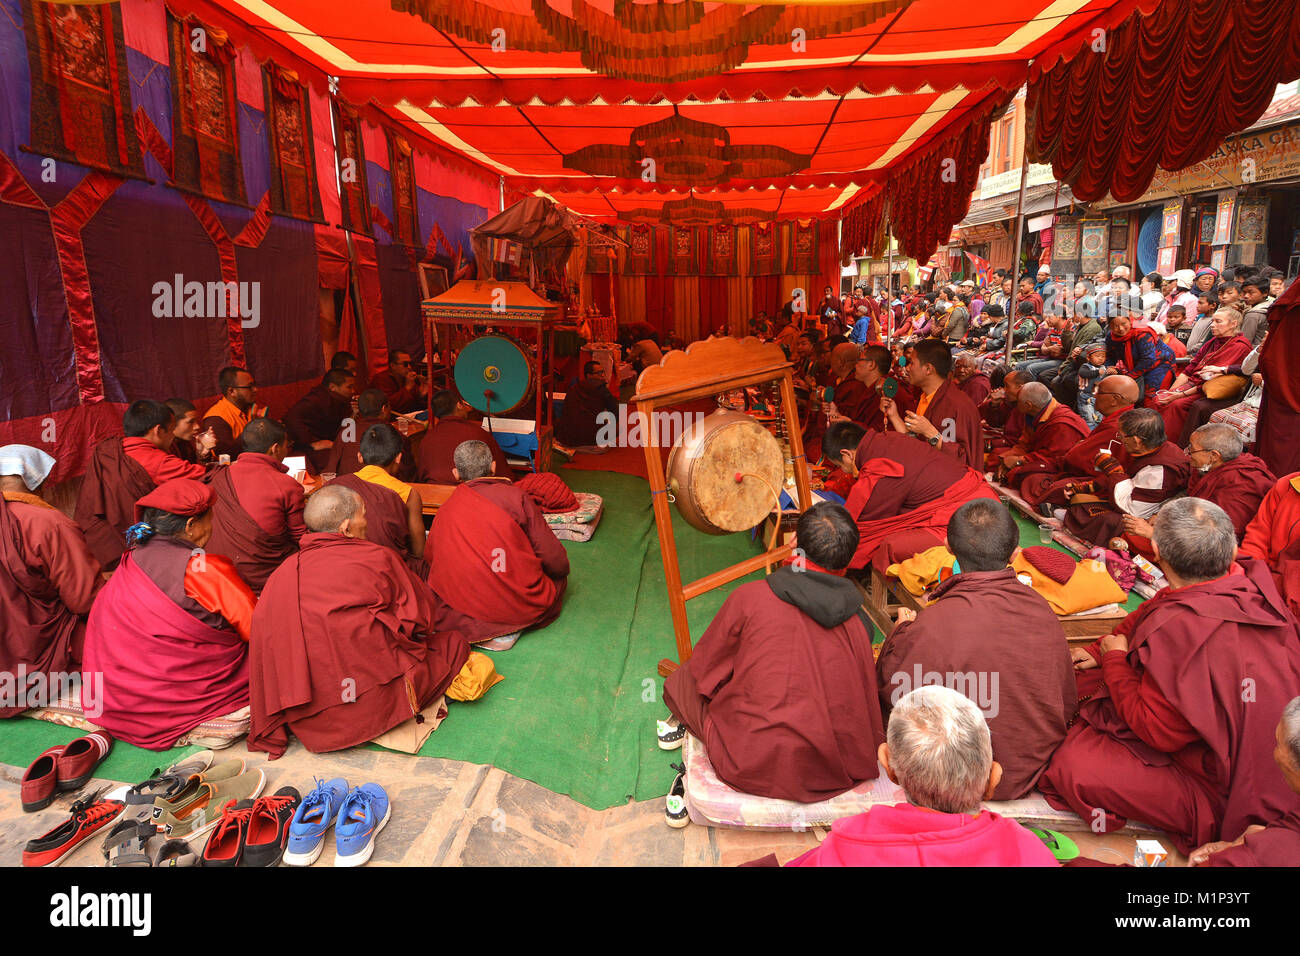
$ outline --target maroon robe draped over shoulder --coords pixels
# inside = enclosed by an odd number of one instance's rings
[[[122,437],[104,439],[94,447],[78,496],[73,518],[81,528],[92,552],[104,570],[114,568],[126,548],[125,531],[135,520],[135,502],[153,490],[155,485],[144,468],[124,453]]]
[[[210,482],[217,496],[213,514],[213,533],[206,550],[228,557],[234,564],[240,575],[255,593],[260,592],[270,575],[299,545],[288,530],[275,535],[261,527],[241,502],[235,487],[231,469],[250,464],[256,456],[246,454],[235,464],[220,469]]]
[[[252,722],[247,747],[279,758],[288,746],[290,731],[313,753],[334,751],[364,743],[400,725],[442,695],[468,659],[469,646],[460,632],[436,629],[437,603],[434,595],[391,549],[370,541],[329,533],[308,533],[302,540],[302,548],[270,576],[253,617],[251,645]]]
[[[860,611],[860,596],[853,582],[820,571],[783,568],[765,580],[744,584],[728,597],[686,662],[665,681],[664,698],[671,711],[701,740],[720,779],[745,793],[809,803],[825,799],[878,776],[877,751],[884,738],[869,629]]]
[[[172,747],[181,736],[207,720],[229,714],[249,704],[247,645],[231,627],[216,627],[177,604],[164,589],[180,595],[191,550],[168,539],[151,539],[142,548],[165,549],[165,560],[150,562],[169,578],[156,583],[127,552],[117,570],[96,599],[89,618],[83,664],[85,674],[103,673],[102,715],[87,717],[120,739],[147,749],[159,750]],[[92,705],[83,683],[83,707]]]
[[[978,407],[990,396],[992,389],[991,382],[987,374],[978,371],[966,381],[957,385],[972,401]]]
[[[352,421],[345,419],[334,439],[334,443],[325,457],[321,472],[333,473],[337,476],[352,474],[363,467],[359,458],[360,442],[369,428],[377,424],[392,424],[383,418],[365,418],[359,417]],[[403,454],[397,477],[407,482],[416,480],[416,464],[409,437],[402,436]]]
[[[1259,354],[1259,371],[1263,373],[1266,385],[1258,419],[1258,442],[1255,452],[1267,462],[1271,470],[1279,476],[1300,470],[1300,372],[1296,358],[1300,353],[1300,282],[1294,282],[1268,309],[1268,334]]]
[[[1008,472],[1007,485],[1014,488],[1022,485],[1028,477],[1040,473],[1058,474],[1067,455],[1076,445],[1090,436],[1088,426],[1078,414],[1054,399],[1035,422],[1027,422],[1026,430],[1017,445],[1024,451],[1025,462]]]
[[[1237,457],[1203,474],[1193,470],[1188,485],[1188,495],[1208,500],[1222,508],[1232,520],[1238,541],[1242,540],[1247,526],[1259,511],[1260,504],[1277,480],[1262,459],[1244,451]]]
[[[945,541],[947,523],[952,514],[964,504],[977,497],[997,498],[979,473],[913,437],[891,432],[868,432],[859,445],[856,456],[859,473],[845,506],[858,525],[861,540],[849,567],[859,569],[870,563],[886,539],[904,532],[920,533],[927,543],[915,540],[919,550]]]
[[[1096,470],[1095,463],[1098,451],[1109,448],[1116,452],[1122,447],[1118,436],[1118,417],[1125,412],[1131,410],[1132,406],[1126,406],[1104,417],[1088,435],[1073,446],[1062,458],[1060,469],[1054,473],[1030,474],[1022,482],[1021,493],[1034,507],[1049,499],[1053,504],[1065,505],[1064,489],[1067,484],[1098,478],[1101,474]]]
[[[34,495],[7,493],[0,497],[0,670],[14,675],[21,665],[30,673],[66,672],[79,665],[86,622],[96,592],[103,583],[98,562],[91,553],[79,529],[69,518]],[[0,718],[22,713],[24,706],[0,709]]]
[[[978,408],[962,390],[949,381],[944,381],[933,395],[923,415],[938,431],[943,440],[940,450],[971,468],[978,470],[984,465],[984,445],[982,424]]]
[[[455,450],[461,443],[471,440],[483,441],[489,448],[496,466],[496,477],[511,478],[512,471],[507,458],[492,435],[477,422],[456,418],[447,418],[438,421],[427,430],[418,448],[417,473],[421,482],[440,484],[457,484],[453,471]]]
[[[1272,759],[1276,726],[1287,703],[1300,693],[1300,631],[1262,561],[1243,556],[1228,574],[1213,581],[1163,590],[1128,616],[1116,631],[1128,637],[1130,648],[1125,660],[1140,678],[1149,679],[1197,736],[1191,743],[1165,751],[1137,735],[1119,709],[1106,676],[1106,666],[1077,672],[1080,718],[1045,770],[1040,786],[1050,803],[1088,817],[1094,806],[1107,810],[1107,830],[1121,826],[1126,817],[1164,827],[1184,851],[1216,839],[1234,839],[1252,824],[1266,825],[1300,807],[1300,796],[1290,790]],[[1133,720],[1148,713],[1139,702]]]
[[[444,604],[438,626],[460,630],[473,643],[548,624],[559,615],[569,570],[568,555],[547,525],[536,502],[506,480],[478,479],[459,486],[439,509],[427,539],[426,558],[431,568],[428,583]]]
[[[1300,807],[1279,821],[1269,825],[1264,830],[1246,836],[1242,845],[1211,855],[1205,865],[1213,867],[1300,867]]]
[[[880,693],[886,716],[900,697],[923,683],[925,673],[936,673],[982,708],[991,733],[994,758],[1004,771],[993,800],[1019,799],[1029,793],[1065,734],[1076,707],[1075,679],[1068,643],[1059,620],[1043,597],[1018,581],[1015,570],[1009,568],[993,572],[962,572],[940,583],[914,621],[899,623],[885,641],[878,662]]]
[[[395,491],[361,478],[354,474],[337,477],[329,483],[346,487],[356,492],[364,503],[366,519],[366,540],[386,546],[397,552],[414,572],[424,578],[428,572],[428,566],[423,560],[414,558],[409,551],[409,528],[407,505]]]
[[[1241,542],[1240,552],[1260,559],[1269,567],[1279,591],[1286,600],[1291,611],[1300,618],[1300,472],[1280,478],[1261,501],[1256,514],[1248,524]]]

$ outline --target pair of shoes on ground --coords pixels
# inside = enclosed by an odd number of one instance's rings
[[[685,802],[685,789],[684,785],[685,771],[684,764],[673,764],[669,766],[677,772],[666,798],[665,807],[665,819],[669,826],[680,828],[687,826],[690,821]],[[668,751],[680,749],[688,732],[685,725],[679,721],[671,720],[667,721],[659,720],[656,727],[656,735],[659,748]]]
[[[114,740],[107,732],[97,731],[64,744],[49,748],[36,758],[22,777],[20,792],[21,805],[24,812],[36,812],[48,806],[58,792],[72,792],[80,789],[92,778],[94,771],[111,752]]]
[[[288,843],[283,856],[283,864],[291,866],[311,866],[322,853],[326,834],[331,827],[335,827],[336,847],[335,866],[346,867],[364,865],[372,855],[376,838],[391,816],[391,804],[384,788],[373,782],[350,790],[344,778],[335,778],[326,782],[317,779],[315,788],[301,801],[289,827]]]
[[[289,826],[301,801],[299,791],[290,785],[277,791],[274,795],[228,802],[216,827],[209,836],[199,864],[204,867],[272,867],[280,863],[289,834]]]
[[[261,793],[266,781],[264,769],[247,771],[245,759],[235,758],[187,775],[182,781],[170,780],[153,799],[151,819],[160,832],[168,838],[190,840],[208,832],[222,823],[228,804],[255,800]]]
[[[28,842],[24,847],[22,855],[22,866],[27,867],[41,867],[57,865],[82,843],[109,824],[123,812],[124,805],[121,801],[100,799],[101,789],[72,804],[67,819],[44,834]]]

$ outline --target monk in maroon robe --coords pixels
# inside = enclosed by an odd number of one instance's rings
[[[618,401],[611,393],[601,365],[593,361],[584,365],[584,378],[566,393],[563,409],[555,425],[555,439],[568,446],[575,447],[594,446],[597,442],[600,415],[607,414],[617,417]]]
[[[212,450],[214,456],[229,456],[232,460],[244,451],[241,441],[242,431],[253,418],[265,416],[267,410],[265,406],[259,407],[255,403],[257,387],[252,375],[245,369],[229,365],[219,372],[218,383],[222,397],[205,411],[202,423],[203,429],[211,431],[216,440]]]
[[[225,557],[203,551],[211,531],[214,492],[210,486],[188,478],[165,482],[137,503],[137,521],[128,532],[131,545],[113,576],[97,596],[88,621],[83,664],[85,674],[103,674],[102,700],[84,683],[81,700],[89,718],[117,738],[147,749],[164,750],[205,721],[233,715],[249,702],[247,645],[255,598]]]
[[[273,419],[259,417],[248,424],[241,436],[245,451],[232,465],[220,469],[211,482],[217,497],[210,551],[229,557],[254,593],[259,593],[269,576],[297,547],[306,530],[303,520],[304,494],[302,486],[288,475],[283,460],[289,451],[285,428]]]
[[[1279,479],[1261,501],[1258,512],[1248,525],[1241,544],[1241,553],[1259,558],[1270,569],[1276,586],[1285,599],[1292,613],[1300,616],[1300,472]]]
[[[915,412],[901,413],[896,401],[887,397],[881,400],[881,405],[894,431],[914,435],[970,468],[981,469],[984,461],[984,442],[979,409],[949,378],[952,368],[952,353],[947,343],[934,339],[926,339],[914,346],[912,359],[907,366],[911,384],[919,393]]]
[[[828,431],[824,444],[827,458],[855,478],[845,506],[859,527],[859,545],[848,567],[857,571],[873,562],[880,567],[942,543],[950,517],[965,503],[976,498],[996,499],[996,495],[980,474],[915,439],[893,432],[865,432],[855,423],[835,423]]]
[[[252,721],[247,747],[279,758],[288,746],[290,732],[313,753],[341,750],[369,741],[406,722],[441,697],[468,659],[469,647],[461,633],[435,627],[438,610],[435,596],[391,548],[366,540],[366,516],[360,497],[345,487],[329,485],[313,494],[305,515],[311,532],[304,536],[301,549],[271,575],[253,617],[250,668]]]
[[[1067,454],[1080,442],[1090,437],[1088,426],[1078,414],[1055,400],[1046,386],[1038,382],[1027,382],[1020,392],[1018,406],[1025,417],[1026,429],[1014,446],[1000,454],[1000,468],[1005,470],[1005,485],[1018,490],[1026,478],[1034,474],[1058,472]]]
[[[86,616],[103,581],[98,565],[77,525],[35,493],[54,466],[54,458],[30,446],[11,445],[0,448],[0,623],[0,671],[15,675],[21,666],[30,674],[68,673],[79,670],[85,633]],[[10,708],[0,707],[0,717],[14,716],[26,708],[20,704]]]
[[[992,389],[991,382],[988,375],[978,370],[972,355],[964,353],[955,357],[953,372],[953,381],[972,401],[979,408],[990,396]]]
[[[884,739],[871,646],[871,629],[862,611],[859,589],[842,575],[856,545],[856,527],[843,507],[824,501],[801,515],[796,529],[803,564],[780,569],[765,580],[743,585],[729,596],[687,660],[664,682],[664,700],[673,716],[704,744],[719,779],[745,793],[806,803],[821,801],[878,776],[877,751]]]
[[[1210,841],[1241,835],[1250,824],[1268,824],[1294,809],[1296,798],[1272,766],[1274,729],[1286,703],[1300,693],[1300,630],[1261,562],[1244,556],[1235,564],[1236,539],[1228,516],[1216,506],[1194,497],[1167,503],[1155,520],[1154,553],[1170,584],[1128,616],[1114,633],[1072,653],[1078,673],[1079,717],[1038,783],[1050,804],[1079,813],[1096,831],[1120,828],[1129,817],[1165,829],[1183,852]]]
[[[1275,731],[1273,758],[1289,788],[1297,795],[1294,809],[1266,825],[1256,824],[1247,828],[1242,835],[1232,841],[1217,841],[1201,846],[1189,855],[1188,866],[1236,867],[1271,866],[1300,867],[1300,696],[1287,705]]]
[[[345,418],[333,442],[321,472],[340,476],[354,473],[361,468],[360,442],[370,427],[379,424],[391,425],[393,420],[386,398],[379,389],[366,389],[358,398],[357,415]],[[409,438],[402,436],[402,463],[397,476],[407,482],[416,480],[415,458]]]
[[[507,479],[494,477],[495,464],[488,448],[482,441],[468,441],[456,449],[455,479],[463,482],[441,506],[431,528],[426,548],[431,570],[428,583],[444,605],[438,627],[460,631],[473,643],[503,639],[488,649],[505,649],[523,629],[543,627],[559,616],[570,566],[566,552],[547,524],[536,502]]]
[[[135,502],[153,489],[155,484],[143,467],[124,453],[122,438],[108,438],[97,444],[93,450],[78,496],[73,518],[84,532],[87,543],[104,571],[116,567],[126,546],[125,531],[134,521]]]
[[[839,343],[830,352],[830,376],[833,384],[823,392],[814,389],[810,403],[808,420],[803,435],[806,456],[814,462],[822,456],[821,442],[826,430],[829,410],[831,421],[854,421],[866,427],[881,427],[880,394],[875,385],[867,385],[869,380],[878,384],[880,377],[878,351],[868,356],[861,347],[853,343]],[[826,402],[833,402],[833,408],[827,409]],[[875,350],[884,351],[881,347],[871,346]]]
[[[1025,477],[1021,484],[1021,494],[1035,507],[1047,502],[1058,507],[1064,507],[1068,502],[1066,488],[1080,482],[1099,478],[1101,473],[1096,466],[1098,452],[1108,449],[1112,454],[1120,449],[1121,445],[1117,436],[1119,417],[1135,406],[1139,396],[1138,384],[1129,377],[1117,375],[1105,378],[1098,384],[1095,398],[1097,410],[1104,416],[1088,436],[1077,443],[1064,455],[1057,471],[1032,474]]]
[[[428,387],[413,369],[410,353],[398,350],[390,353],[390,363],[387,369],[375,375],[368,387],[379,390],[385,394],[388,406],[394,411],[400,413],[408,413],[418,411],[425,407],[425,403],[428,393]]]
[[[878,659],[882,706],[886,710],[933,674],[980,705],[992,736],[993,756],[1003,768],[1002,778],[992,798],[996,800],[1019,799],[1029,793],[1065,734],[1077,701],[1069,646],[1058,618],[1045,599],[1021,583],[1008,565],[1019,544],[1019,528],[1008,509],[998,502],[981,499],[964,504],[947,523],[947,543],[962,570],[936,587],[927,606],[918,613],[903,610]]]
[[[155,485],[177,478],[204,480],[208,473],[204,465],[188,461],[173,452],[175,416],[167,404],[150,400],[139,400],[130,405],[124,415],[123,452],[142,467]]]
[[[461,406],[455,391],[443,390],[433,396],[433,422],[423,437],[417,452],[417,472],[419,481],[438,484],[456,484],[454,473],[454,451],[462,442],[475,440],[484,442],[491,451],[497,477],[510,477],[511,471],[508,459],[495,440],[479,423],[464,418],[469,406]]]
[[[1259,366],[1265,385],[1258,421],[1258,440],[1256,452],[1278,476],[1300,471],[1300,369],[1295,358],[1300,354],[1300,282],[1294,282],[1267,310],[1268,332],[1260,351]]]
[[[1212,423],[1197,428],[1190,436],[1187,451],[1192,467],[1188,488],[1188,495],[1211,501],[1223,509],[1232,520],[1239,542],[1244,535],[1247,526],[1260,509],[1260,505],[1277,480],[1260,458],[1243,451],[1241,434],[1229,425]]]
[[[345,419],[351,414],[351,401],[356,392],[356,377],[341,369],[331,369],[317,386],[310,390],[289,409],[284,422],[292,442],[293,452],[306,456],[318,470],[322,469],[329,456],[334,437]]]
[[[423,578],[427,577],[429,565],[423,560],[426,538],[421,497],[416,490],[396,477],[400,470],[403,453],[402,438],[391,425],[381,424],[370,427],[360,443],[364,467],[355,473],[335,478],[331,484],[349,488],[358,494],[366,508],[367,540],[390,547],[405,559],[412,570]]]
[[[1150,522],[1163,504],[1185,489],[1190,478],[1191,464],[1185,453],[1165,438],[1162,417],[1151,408],[1135,408],[1120,416],[1117,439],[1123,446],[1112,455],[1106,452],[1098,456],[1095,466],[1101,475],[1097,480],[1081,482],[1074,486],[1074,492],[1086,498],[1095,497],[1100,500],[1080,500],[1072,495],[1065,519],[1065,528],[1086,541],[1106,547],[1112,538],[1123,535],[1139,551],[1147,552],[1146,531],[1137,522]]]

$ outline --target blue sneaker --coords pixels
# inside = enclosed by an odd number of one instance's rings
[[[300,803],[290,824],[288,841],[281,863],[290,866],[310,866],[318,859],[322,851],[326,832],[335,824],[349,787],[345,779],[336,778],[324,783],[315,778],[316,786]]]
[[[388,821],[391,813],[391,805],[385,790],[378,784],[368,783],[347,793],[340,813],[336,830],[337,851],[335,866],[360,866],[367,862],[372,855],[375,839]]]

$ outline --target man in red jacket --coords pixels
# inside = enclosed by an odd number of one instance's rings
[[[688,658],[664,683],[664,701],[674,717],[661,730],[661,746],[667,733],[680,745],[682,726],[704,744],[720,780],[745,793],[809,803],[828,798],[878,776],[876,753],[884,737],[869,630],[856,586],[842,576],[857,544],[857,528],[841,506],[823,501],[800,516],[796,532],[802,558],[761,581],[745,584],[730,595]]]

